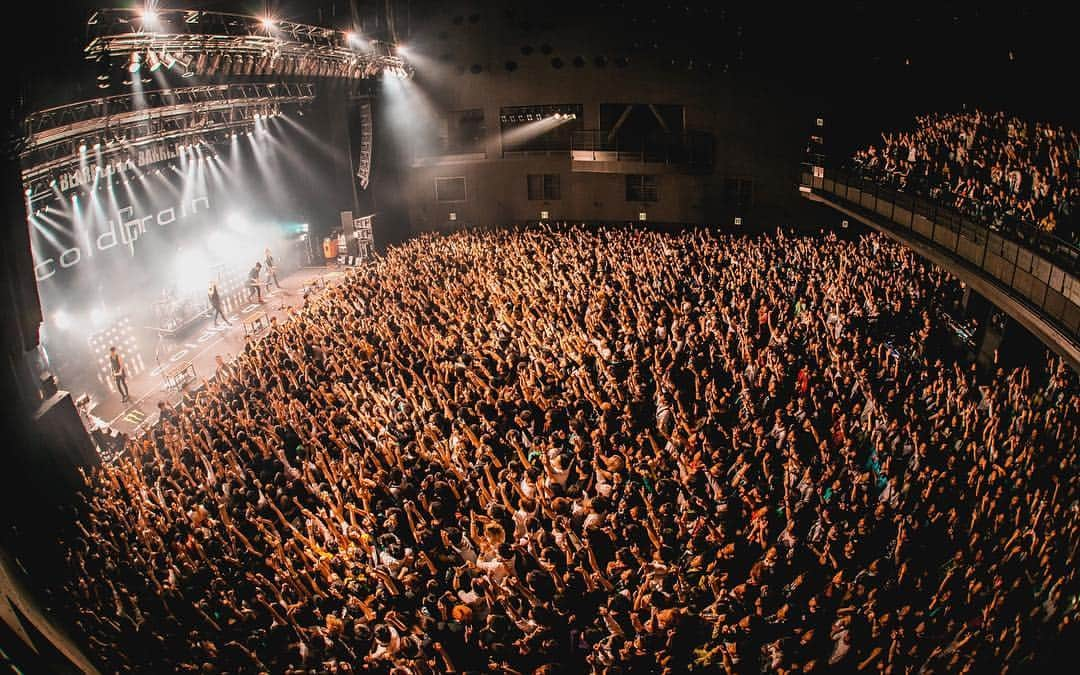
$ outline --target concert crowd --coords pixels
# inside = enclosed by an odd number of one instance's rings
[[[1080,193],[1080,135],[1063,127],[1046,123],[1031,123],[1003,113],[975,112],[939,113],[916,117],[914,128],[908,131],[881,134],[881,144],[857,151],[853,158],[854,164],[862,173],[888,185],[937,199],[968,216],[1001,228],[1016,227],[1018,223],[1025,223],[1075,244],[1080,240],[1080,221],[1077,217],[1077,204]]]
[[[1035,357],[1028,368],[982,372],[948,355],[942,318],[962,297],[959,282],[880,236],[725,236],[698,229],[664,234],[643,229],[567,227],[464,232],[416,238],[308,300],[226,364],[184,406],[163,409],[161,422],[90,476],[76,535],[66,542],[72,578],[68,592],[78,625],[108,671],[153,673],[718,672],[986,672],[1032,668],[1052,658],[1054,646],[1077,635],[1078,464],[1080,401],[1075,374],[1056,359]]]

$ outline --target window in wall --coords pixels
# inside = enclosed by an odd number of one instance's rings
[[[477,152],[483,150],[483,142],[485,131],[484,115],[482,109],[472,109],[461,111],[455,111],[448,114],[448,144],[447,148],[450,153]]]
[[[622,147],[631,147],[639,145],[648,139],[657,139],[681,135],[685,130],[685,113],[683,105],[635,103],[600,103],[600,130],[605,142],[617,142]]]
[[[417,157],[425,157],[483,152],[486,130],[483,109],[446,111],[436,120],[435,131],[436,137],[428,140],[418,134],[414,139]]]
[[[658,178],[654,175],[626,175],[626,201],[633,202],[655,202],[659,200],[658,189]]]
[[[464,177],[441,177],[435,179],[435,189],[436,201],[441,202],[458,202],[465,201],[466,197],[466,182]]]
[[[552,201],[561,199],[560,174],[530,174],[527,176],[528,196],[528,200],[539,201]]]
[[[753,179],[744,177],[726,177],[724,181],[724,203],[737,211],[741,211],[750,208],[753,204]]]

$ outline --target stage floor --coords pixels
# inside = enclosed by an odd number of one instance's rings
[[[217,368],[216,359],[219,355],[228,364],[243,349],[247,338],[242,322],[261,312],[265,313],[267,321],[274,316],[281,322],[290,309],[301,307],[304,289],[321,280],[329,287],[344,277],[343,267],[311,267],[303,268],[279,280],[282,288],[263,294],[264,303],[244,306],[229,316],[230,326],[220,322],[216,329],[210,317],[184,340],[166,342],[168,352],[160,358],[161,365],[129,378],[128,385],[131,401],[125,405],[117,393],[97,394],[91,404],[90,413],[117,431],[131,435],[157,421],[159,400],[174,405],[181,400],[185,391],[200,388],[204,379],[211,378]],[[195,379],[180,389],[166,387],[164,372],[183,362],[190,362],[195,372]],[[253,336],[257,338],[266,333],[264,328]]]

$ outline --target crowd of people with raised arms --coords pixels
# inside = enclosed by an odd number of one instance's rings
[[[856,152],[853,161],[860,172],[888,185],[934,198],[968,216],[1001,228],[1028,226],[1053,234],[1075,244],[1080,236],[1080,220],[1076,217],[1080,191],[1080,135],[1061,126],[1047,123],[1031,123],[1003,113],[975,111],[931,114],[916,117],[914,129],[881,134],[881,142]]]
[[[983,372],[942,350],[942,312],[954,310],[962,291],[958,281],[881,236],[728,236],[701,229],[664,233],[634,228],[545,227],[462,232],[415,238],[311,298],[219,370],[185,405],[170,409],[118,459],[89,474],[75,533],[65,539],[71,577],[66,593],[75,623],[107,671],[157,673],[407,673],[1017,672],[1052,660],[1055,646],[1077,634],[1078,461],[1080,408],[1076,375],[1055,358],[1035,356],[1027,368]]]

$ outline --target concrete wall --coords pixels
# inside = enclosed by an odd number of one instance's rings
[[[414,230],[436,229],[448,224],[450,212],[456,212],[458,222],[485,224],[536,220],[545,209],[553,220],[629,220],[645,209],[650,221],[731,223],[733,215],[741,215],[745,224],[776,225],[800,207],[797,195],[798,167],[813,114],[783,91],[770,88],[757,80],[697,69],[662,67],[656,59],[632,58],[626,67],[617,67],[612,59],[603,68],[595,66],[594,55],[602,52],[603,36],[576,36],[564,33],[539,39],[483,31],[483,25],[446,27],[434,19],[411,41],[407,52],[418,73],[411,85],[423,91],[419,98],[435,112],[482,108],[487,132],[483,158],[463,157],[409,161],[401,189],[409,203],[408,216]],[[582,104],[581,129],[599,129],[602,103],[674,104],[684,106],[684,130],[712,133],[715,144],[714,168],[708,175],[693,175],[684,169],[622,161],[603,165],[572,162],[569,154],[504,158],[498,131],[500,107],[554,104]],[[645,204],[625,200],[625,175],[629,173],[659,174],[659,201]],[[546,203],[527,200],[527,174],[559,173],[562,199]],[[753,207],[739,214],[722,197],[725,177],[753,179]],[[442,203],[435,201],[435,178],[465,176],[468,196],[462,203]],[[547,56],[539,52],[540,41],[550,41],[555,51]],[[521,53],[523,40],[538,48],[528,57]],[[561,69],[552,68],[551,60],[557,56],[565,62]],[[581,54],[587,63],[579,69],[571,61]],[[517,65],[511,73],[504,66],[509,59]],[[478,75],[469,71],[473,63],[483,68]]]

